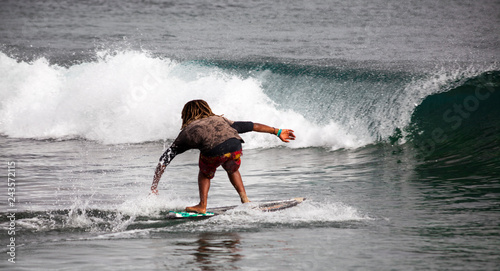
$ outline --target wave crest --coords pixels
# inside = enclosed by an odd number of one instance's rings
[[[408,73],[337,67],[304,66],[280,63],[253,64],[249,62],[237,63],[209,63],[201,61],[179,61],[153,56],[146,52],[128,51],[108,52],[96,52],[96,61],[79,63],[66,67],[51,65],[46,59],[41,58],[30,63],[19,62],[0,52],[0,73],[7,75],[0,78],[0,133],[11,137],[59,140],[81,138],[108,144],[137,143],[176,138],[181,124],[180,113],[183,105],[191,99],[205,99],[216,114],[224,114],[227,118],[235,120],[249,120],[283,128],[294,129],[298,138],[294,143],[285,145],[292,148],[313,147],[324,147],[332,149],[355,148],[390,139],[394,132],[411,125],[414,112],[427,97],[461,86],[466,79],[474,78],[483,72],[471,69],[444,70],[422,75]],[[283,143],[268,135],[249,133],[243,135],[246,148],[265,148],[278,146]]]

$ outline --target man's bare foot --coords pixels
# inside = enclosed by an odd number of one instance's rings
[[[246,203],[250,202],[250,201],[247,196],[245,191],[243,191],[239,193],[240,198],[241,202],[242,203]]]
[[[185,211],[188,212],[193,212],[202,214],[206,213],[206,205],[205,207],[200,205],[200,204],[197,205],[189,207],[186,207]]]

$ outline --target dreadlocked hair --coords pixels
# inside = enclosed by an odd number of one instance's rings
[[[182,125],[181,130],[185,128],[187,125],[196,120],[216,115],[212,112],[212,111],[207,102],[203,100],[193,100],[186,103],[182,111],[182,116],[181,114],[182,121]]]

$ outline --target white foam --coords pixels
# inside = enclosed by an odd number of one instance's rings
[[[345,223],[348,225],[355,222],[373,220],[366,215],[361,214],[356,208],[337,202],[326,202],[322,203],[312,200],[308,200],[295,207],[275,212],[263,212],[253,208],[251,204],[242,205],[225,213],[206,220],[197,220],[184,223],[168,228],[168,230],[197,232],[200,231],[231,231],[236,230],[260,228],[264,225],[267,227],[301,227],[305,225],[309,226],[312,223]]]
[[[330,222],[355,221],[367,219],[367,217],[361,214],[353,207],[337,202],[326,202],[322,203],[311,200],[307,200],[295,207],[275,212],[264,212],[254,209],[251,205],[247,206],[243,205],[235,209],[228,211],[227,214],[223,215],[222,219],[240,220],[272,223],[285,224],[301,222]]]
[[[117,211],[123,214],[133,216],[146,216],[155,217],[161,214],[159,212],[164,212],[168,210],[182,210],[190,204],[193,204],[193,202],[189,202],[181,199],[177,196],[170,193],[162,193],[159,195],[153,195],[143,196],[146,194],[141,194],[136,197],[129,199],[117,206]]]
[[[84,138],[108,144],[123,143],[134,143],[175,138],[180,129],[180,111],[186,102],[193,99],[204,99],[209,103],[216,114],[223,114],[232,120],[250,120],[278,127],[294,129],[297,136],[296,142],[287,146],[294,147],[325,146],[335,148],[360,146],[367,143],[353,135],[346,134],[340,126],[334,123],[322,126],[311,122],[291,109],[285,111],[277,110],[275,104],[264,94],[259,80],[255,78],[244,79],[221,71],[216,68],[205,67],[194,63],[180,63],[167,59],[155,58],[144,52],[126,51],[112,54],[101,52],[97,61],[74,65],[67,68],[49,64],[43,57],[31,63],[19,62],[0,52],[0,71],[3,75],[0,79],[0,133],[13,137],[42,139],[49,138],[61,139],[74,138]],[[273,147],[284,143],[268,135],[246,134],[247,148],[264,147]]]

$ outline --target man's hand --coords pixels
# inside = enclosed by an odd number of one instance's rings
[[[284,142],[288,142],[291,140],[295,140],[295,138],[294,131],[289,129],[281,129],[273,127],[258,123],[254,123],[253,130],[253,131],[257,132],[270,133],[276,135]]]
[[[295,140],[295,136],[293,132],[295,131],[288,129],[282,129],[280,134],[279,137],[283,142],[289,142],[289,140]]]

